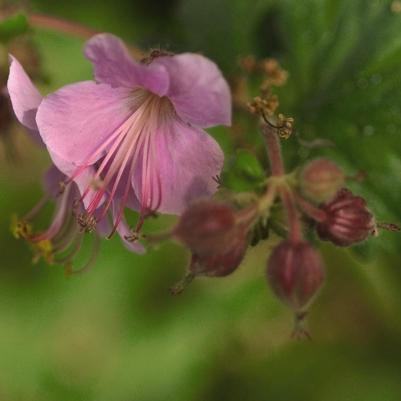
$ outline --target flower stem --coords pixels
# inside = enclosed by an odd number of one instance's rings
[[[297,203],[304,213],[314,220],[318,222],[322,222],[326,220],[327,216],[326,212],[318,208],[297,194],[295,197]]]
[[[281,152],[280,141],[275,128],[272,127],[265,123],[262,123],[262,131],[265,141],[266,141],[268,157],[270,162],[272,176],[280,176],[284,175],[284,166]]]
[[[99,32],[95,30],[80,24],[73,22],[64,20],[56,17],[41,14],[31,13],[28,18],[31,25],[38,28],[43,29],[47,29],[56,31],[61,33],[65,33],[69,35],[84,39],[88,39]]]
[[[87,40],[91,37],[99,33],[99,31],[78,23],[43,14],[31,13],[28,17],[29,23],[35,28],[51,30],[61,33]],[[129,45],[129,49],[135,58],[140,59],[144,57],[144,52],[140,49],[134,46]]]
[[[276,183],[280,197],[287,214],[289,229],[289,237],[291,241],[298,242],[302,240],[302,234],[301,225],[297,211],[294,195],[291,189],[290,189],[285,181],[278,180]],[[278,177],[283,178],[285,171],[281,151],[280,139],[279,138],[276,129],[266,123],[262,123],[262,132],[266,142],[267,148],[267,152],[271,167],[272,177]],[[268,189],[265,196],[266,198],[270,197],[269,191],[274,189]]]
[[[292,191],[287,187],[282,186],[280,189],[280,196],[282,200],[285,209],[286,209],[288,221],[289,229],[289,239],[293,242],[300,242],[303,237],[301,228],[301,224],[299,218],[296,206],[294,195]]]

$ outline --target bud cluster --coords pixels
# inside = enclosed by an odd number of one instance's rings
[[[242,75],[238,81],[237,93],[231,97],[227,84],[214,64],[205,59],[199,71],[200,55],[175,56],[169,52],[154,49],[138,64],[132,60],[128,63],[123,45],[116,38],[101,34],[89,43],[86,53],[91,61],[104,58],[106,82],[118,82],[106,90],[112,92],[110,107],[96,106],[92,117],[97,117],[97,109],[107,109],[101,120],[106,126],[101,138],[92,138],[97,132],[82,114],[80,123],[63,115],[64,107],[70,108],[69,116],[88,99],[102,99],[94,82],[88,86],[95,91],[88,96],[77,97],[77,103],[54,93],[43,100],[16,59],[12,62],[14,74],[8,82],[14,90],[8,90],[14,102],[30,108],[18,117],[24,125],[26,113],[36,117],[25,127],[45,143],[56,165],[50,169],[44,199],[19,221],[16,217],[11,224],[14,237],[26,240],[34,251],[34,260],[44,259],[50,264],[61,264],[71,274],[73,262],[83,242],[84,233],[94,232],[96,236],[90,259],[83,269],[91,264],[98,250],[98,241],[110,231],[110,219],[113,224],[109,238],[117,231],[127,248],[137,253],[143,253],[145,249],[138,240],[146,238],[151,242],[152,235],[142,236],[140,232],[145,219],[160,212],[181,213],[178,222],[167,234],[189,249],[191,257],[187,275],[172,292],[179,293],[196,276],[223,277],[235,272],[244,259],[248,246],[267,238],[271,230],[281,237],[266,261],[266,276],[273,293],[295,313],[297,325],[302,321],[325,280],[324,264],[318,251],[305,239],[304,230],[312,228],[322,240],[329,241],[338,246],[349,246],[364,240],[379,227],[363,198],[344,188],[346,175],[336,163],[324,158],[315,159],[291,174],[286,174],[281,151],[281,139],[288,139],[294,131],[294,119],[279,112],[279,100],[273,89],[287,82],[288,74],[275,59],[256,60],[251,55],[241,61]],[[220,186],[212,179],[221,173],[223,154],[212,139],[199,141],[203,134],[196,126],[208,127],[215,118],[225,125],[231,121],[231,98],[236,105],[257,117],[270,165],[271,177],[265,177],[263,167],[257,168],[257,184],[239,200],[241,195],[221,191],[226,201],[198,198],[212,195]],[[120,87],[120,79],[106,74],[119,72],[122,66],[112,64],[121,57],[125,67],[129,68],[129,85],[138,78],[141,84],[133,83],[130,100],[136,107],[128,110],[125,99],[118,94],[126,91],[126,82]],[[54,217],[47,229],[35,232],[33,220],[49,199],[54,203]],[[0,127],[6,132],[12,120],[9,98],[3,93],[0,97]],[[256,74],[260,84],[260,93],[249,103],[247,80],[251,74]],[[163,84],[154,81],[161,71],[165,82],[173,82],[175,87],[162,97],[155,88]],[[131,229],[125,218],[125,209],[138,210],[139,218],[135,229]],[[38,72],[39,60],[20,43],[18,48],[32,61],[31,76]],[[113,112],[127,109],[131,114],[120,119]],[[75,156],[76,142],[88,147]],[[203,153],[194,161],[196,151],[186,152],[191,147]],[[191,110],[188,121],[184,120],[185,110]],[[163,235],[153,237],[153,241],[167,238]],[[73,130],[78,124],[82,128],[78,133]],[[26,92],[30,93],[31,99],[25,102]],[[31,109],[32,97],[37,105]],[[199,108],[202,114],[192,116]],[[198,102],[200,92],[204,101]],[[203,71],[206,76],[197,77]],[[251,162],[246,162],[251,171]]]

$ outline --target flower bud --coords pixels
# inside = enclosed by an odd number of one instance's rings
[[[302,193],[309,199],[320,203],[331,199],[341,187],[344,184],[345,176],[341,168],[339,167],[333,162],[327,159],[315,159],[305,165],[300,174],[300,184]]]
[[[211,201],[199,201],[188,208],[183,214],[178,224],[174,230],[173,235],[189,248],[192,254],[191,264],[189,270],[189,276],[196,276],[203,275],[213,277],[222,277],[231,273],[239,266],[245,255],[248,244],[248,240],[247,236],[249,227],[248,222],[253,219],[254,214],[251,209],[246,209],[237,212],[229,205],[222,203]],[[174,293],[182,291],[181,284],[174,289]]]
[[[196,254],[210,254],[219,253],[231,240],[236,225],[235,210],[228,205],[221,203],[210,201],[199,201],[188,208],[181,217],[179,222],[174,231],[174,235],[182,242],[186,245]]]
[[[267,271],[267,275],[268,281],[272,289],[278,298],[288,305],[296,312],[304,311],[308,306],[320,288],[324,280],[324,271],[322,262],[319,254],[311,245],[304,241],[296,242],[288,240],[284,240],[274,249],[268,262]]]
[[[318,223],[316,228],[319,236],[322,240],[330,241],[339,246],[348,246],[365,240],[374,229],[375,225],[373,216],[368,209],[365,201],[362,197],[353,195],[348,189],[343,188],[337,194],[333,200],[319,207],[326,213],[326,219]]]
[[[219,252],[212,254],[193,254],[191,263],[190,270],[195,276],[202,275],[213,277],[223,277],[228,275],[235,271],[242,261],[245,255],[248,246],[246,236],[238,233],[237,237],[234,237],[227,248],[221,248]]]

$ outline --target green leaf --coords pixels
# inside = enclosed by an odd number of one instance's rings
[[[224,187],[237,191],[244,191],[257,190],[262,185],[266,178],[265,171],[256,157],[251,153],[242,149],[237,151],[235,155],[229,160],[225,169],[222,175],[222,183]]]
[[[280,23],[283,28],[287,50],[283,63],[290,73],[290,79],[281,103],[284,110],[294,115],[297,128],[303,137],[330,139],[337,147],[310,152],[302,149],[293,141],[286,153],[292,158],[288,164],[297,165],[300,161],[300,154],[305,157],[324,155],[331,157],[343,164],[350,176],[360,169],[368,172],[368,177],[364,183],[349,183],[353,190],[364,196],[379,221],[401,222],[400,193],[399,185],[401,172],[401,142],[398,135],[401,130],[401,25],[401,15],[391,11],[390,1],[371,1],[357,0],[350,2],[343,0],[309,0],[301,2],[288,0],[280,3]],[[371,242],[388,251],[398,249],[401,243],[400,236],[383,234],[380,239],[372,239]]]

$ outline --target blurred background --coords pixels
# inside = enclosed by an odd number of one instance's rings
[[[167,243],[141,257],[125,251],[117,237],[104,243],[94,268],[86,274],[66,278],[61,268],[40,263],[32,264],[30,247],[12,237],[9,228],[11,214],[27,212],[41,197],[40,176],[49,164],[48,157],[31,142],[22,131],[1,120],[0,167],[0,401],[267,401],[401,401],[401,235],[385,232],[350,251],[320,244],[327,268],[327,282],[308,317],[313,341],[291,341],[292,314],[274,298],[265,281],[265,263],[272,245],[265,241],[250,250],[243,265],[232,275],[223,279],[197,279],[181,296],[172,297],[167,289],[183,276],[189,255],[177,244]],[[352,189],[365,196],[378,221],[400,223],[401,133],[401,2],[378,0],[169,0],[71,1],[34,0],[23,4],[27,13],[41,13],[73,21],[96,31],[112,32],[140,49],[163,48],[176,52],[187,51],[201,52],[217,62],[231,82],[237,77],[239,56],[276,57],[290,74],[287,85],[280,90],[281,111],[296,118],[297,136],[283,143],[288,169],[322,154],[338,161],[351,176],[361,169],[368,174],[363,182],[351,182]],[[91,78],[91,65],[82,57],[83,38],[35,27],[28,36],[37,51],[22,62],[45,94],[67,83]],[[211,131],[224,149],[229,163],[238,144],[231,130],[220,128]],[[242,140],[258,155],[263,148],[255,126],[242,133]],[[300,140],[330,140],[335,146],[316,149],[300,145]],[[174,219],[161,218],[149,223],[148,229],[162,229]],[[2,44],[3,77],[8,49]],[[18,6],[18,2],[0,2],[2,8]],[[0,22],[0,38],[4,41],[5,29]]]

